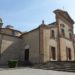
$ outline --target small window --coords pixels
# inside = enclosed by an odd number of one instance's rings
[[[55,33],[54,30],[51,30],[51,37],[55,38],[53,37],[55,37]]]
[[[64,29],[61,29],[62,36],[66,36],[65,35]]]

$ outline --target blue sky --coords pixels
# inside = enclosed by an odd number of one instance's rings
[[[53,12],[53,10],[58,9],[63,9],[69,12],[70,16],[74,19],[72,20],[75,20],[75,8],[74,10],[75,4],[75,0],[0,0],[0,17],[3,19],[4,27],[7,25],[11,25],[15,27],[13,28],[21,31],[28,31],[33,29],[39,26],[40,25],[42,20],[44,19],[46,24],[50,23],[54,21],[55,21],[55,16]]]

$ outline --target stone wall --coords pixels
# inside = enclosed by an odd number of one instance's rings
[[[27,33],[22,36],[23,42],[22,53],[21,57],[23,61],[24,59],[25,53],[25,49],[28,48],[29,48],[29,61],[33,63],[39,63],[40,58],[39,55],[39,29],[36,29]]]
[[[44,62],[51,61],[56,61],[57,59],[57,38],[56,40],[57,36],[57,29],[55,28],[51,28],[53,29],[45,29],[43,30],[44,36],[43,34],[44,41],[43,39],[44,43]],[[51,47],[55,47],[55,52],[56,50],[55,54],[56,52],[56,60],[54,60],[49,56],[51,56],[51,52],[49,51],[51,51]],[[55,34],[55,38],[51,38],[51,30],[54,30]]]
[[[62,61],[67,61],[67,58],[66,55],[67,57],[66,53],[67,55],[66,51],[66,47],[71,49],[71,59],[72,57],[71,61],[74,61],[74,57],[75,59],[74,55],[74,51],[73,42],[63,38],[60,38],[60,48],[61,52],[60,50],[61,58]]]
[[[64,19],[63,18],[59,18],[58,21],[59,27],[60,41],[60,50],[61,60],[63,61],[67,61],[67,55],[66,48],[70,48],[71,50],[71,57],[72,59],[70,60],[74,61],[75,56],[74,58],[74,48],[73,37],[73,29],[71,24]],[[61,28],[62,29],[64,29],[65,36],[62,36]],[[72,34],[71,37],[72,37],[71,39],[69,34],[70,33]]]
[[[59,19],[59,33],[60,33],[60,36],[62,34],[61,29],[64,29],[65,36],[66,38],[70,39],[69,33],[72,33],[72,31],[73,30],[72,27],[71,27],[72,25],[70,25],[64,21],[60,19]],[[62,24],[64,24],[62,25]],[[65,25],[63,26],[63,25]]]
[[[21,42],[22,44],[22,40],[20,38],[7,35],[0,34],[0,54],[1,52],[0,60],[0,64],[7,64],[8,59],[9,60],[13,60],[15,59],[19,60],[20,58],[21,44],[22,46]]]

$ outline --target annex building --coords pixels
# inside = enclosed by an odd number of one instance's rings
[[[74,36],[73,27],[74,22],[70,16],[69,16],[68,12],[63,10],[58,9],[54,11],[55,16],[56,20],[55,22],[51,23],[46,25],[43,20],[42,23],[38,28],[37,28],[31,31],[23,33],[17,30],[14,30],[12,26],[9,25],[4,28],[2,28],[3,23],[1,17],[0,20],[0,64],[7,64],[8,60],[13,60],[30,61],[32,63],[42,63],[50,61],[75,61],[75,40]]]

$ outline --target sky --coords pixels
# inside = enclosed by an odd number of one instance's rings
[[[75,0],[0,0],[0,17],[2,18],[4,25],[3,23],[3,27],[8,26],[6,25],[11,25],[15,27],[13,28],[19,30],[23,32],[25,31],[29,31],[38,27],[42,22],[43,19],[47,25],[48,24],[55,21],[55,16],[53,12],[55,9],[60,9],[68,11],[68,12],[74,21],[75,21],[75,8],[74,10],[75,6]],[[75,31],[75,25],[74,27],[74,33]]]

